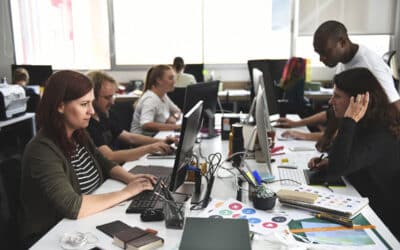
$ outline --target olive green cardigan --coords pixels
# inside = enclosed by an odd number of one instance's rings
[[[77,178],[72,166],[64,155],[59,147],[57,146],[40,131],[26,146],[22,161],[21,194],[20,192],[21,203],[20,218],[22,240],[26,240],[30,241],[38,239],[59,222],[62,218],[76,219],[80,209],[82,201],[82,196]],[[94,162],[95,165],[98,169],[101,183],[109,176],[109,172],[116,164],[108,160],[97,150],[92,141],[86,147]]]

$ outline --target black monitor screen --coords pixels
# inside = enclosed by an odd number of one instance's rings
[[[179,107],[179,109],[183,110],[184,106],[184,99],[185,97],[186,87],[175,87],[173,91],[168,93],[167,94],[171,101]]]
[[[186,166],[191,160],[192,156],[192,152],[199,129],[198,125],[200,121],[203,106],[203,102],[199,101],[192,109],[185,114],[183,118],[181,132],[175,160],[170,183],[170,190],[175,191],[178,187],[182,185],[185,179],[186,173]]]
[[[53,72],[52,67],[51,65],[20,65],[12,64],[11,67],[13,79],[14,79],[14,75],[15,69],[20,68],[24,68],[28,71],[30,80],[28,84],[31,85],[37,85],[44,86],[46,81],[50,77]]]
[[[198,101],[203,100],[204,102],[203,107],[203,111],[209,110],[214,113],[216,112],[217,102],[218,95],[219,81],[212,81],[210,82],[200,83],[189,85],[186,90],[185,100],[184,105],[184,112],[190,110]]]
[[[187,73],[194,75],[194,78],[195,76],[197,82],[203,82],[204,80],[203,72],[204,66],[204,64],[187,64],[186,63],[184,72]]]

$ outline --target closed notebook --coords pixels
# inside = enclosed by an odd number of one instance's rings
[[[126,249],[129,250],[148,250],[155,249],[163,245],[163,239],[153,234],[149,233],[148,233],[143,236],[133,240],[129,241],[126,245]]]
[[[188,217],[185,222],[184,230],[179,248],[179,250],[251,250],[248,221],[244,219],[231,219],[209,218],[194,218]]]
[[[121,231],[131,228],[130,226],[119,220],[115,220],[117,221],[112,221],[112,222],[97,226],[96,227],[97,229],[110,236],[110,237],[114,237],[115,234]]]
[[[114,235],[114,239],[113,243],[121,248],[126,249],[126,244],[131,241],[139,238],[149,233],[137,227],[131,227],[129,228],[119,232]]]

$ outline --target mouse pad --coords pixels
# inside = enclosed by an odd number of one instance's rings
[[[304,171],[305,178],[308,185],[320,185],[337,186],[341,186],[345,187],[346,185],[342,179],[343,178],[340,178],[336,180],[327,182],[325,176],[326,178],[326,172],[322,170],[320,171],[315,171],[307,169],[302,170]]]

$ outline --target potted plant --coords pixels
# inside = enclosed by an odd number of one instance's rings
[[[256,187],[253,194],[253,202],[254,208],[264,210],[272,209],[275,205],[276,199],[277,197],[275,192],[268,188],[264,185],[261,184]]]

